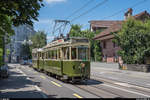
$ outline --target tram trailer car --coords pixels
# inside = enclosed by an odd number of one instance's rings
[[[74,82],[79,81],[90,79],[90,49],[89,40],[85,38],[69,38],[65,39],[62,39],[54,41],[48,44],[44,47],[40,49],[33,49],[32,53],[33,63],[33,67],[37,69],[54,75],[57,77],[58,77],[63,80],[72,81]]]

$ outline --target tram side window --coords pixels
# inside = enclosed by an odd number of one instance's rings
[[[48,51],[47,54],[47,59],[50,59],[50,51]]]
[[[47,60],[48,58],[48,54],[47,53],[49,52],[45,52],[46,58]]]
[[[41,57],[41,53],[39,53],[39,59]]]
[[[76,48],[72,48],[71,52],[72,50],[72,59],[77,59],[76,55],[76,51],[77,49]]]
[[[48,59],[51,59],[52,57],[51,51],[48,51]]]
[[[37,58],[37,52],[34,57],[35,57],[36,60]]]
[[[40,60],[42,57],[42,53],[40,51]]]
[[[57,59],[60,59],[61,57],[61,50],[59,48],[58,51]]]
[[[51,51],[51,58],[52,60],[54,56],[54,52],[52,51]]]
[[[57,51],[56,50],[52,51],[54,52],[53,59],[56,59],[57,57]]]
[[[44,53],[42,53],[42,59],[46,58],[45,57]]]
[[[67,60],[69,59],[69,49],[70,48],[66,47],[64,48],[63,49],[64,59]]]
[[[88,48],[78,48],[78,54],[79,60],[88,60],[88,58],[87,51],[89,50],[85,50]]]

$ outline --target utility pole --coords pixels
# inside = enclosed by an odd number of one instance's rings
[[[68,23],[70,23],[70,21],[64,20],[54,20],[55,24],[54,25],[52,34],[56,34],[57,31],[59,31],[58,35],[63,34],[64,31]]]

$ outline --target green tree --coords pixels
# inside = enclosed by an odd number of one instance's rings
[[[33,1],[29,0],[2,0],[0,3],[0,21],[1,19],[0,24],[0,38],[4,38],[2,36],[6,35],[6,32],[8,36],[9,36],[13,35],[12,24],[15,26],[17,26],[21,24],[26,24],[33,25],[33,18],[34,20],[38,20],[37,18],[39,14],[38,11],[43,5],[42,2],[44,0],[31,0]]]
[[[96,33],[97,35],[99,32],[100,31],[94,32],[92,32],[87,29],[88,30],[81,30],[82,26],[80,25],[74,24],[76,25],[72,25],[72,26],[69,33],[70,37],[85,37],[89,39],[90,43],[91,50],[90,53],[91,51],[91,56],[92,60],[97,61],[101,61],[102,60],[101,53],[100,42],[96,40],[93,41],[93,39]]]
[[[39,14],[38,12],[42,6],[44,6],[42,2],[44,0],[1,0],[0,5],[0,14],[7,16],[10,16],[12,18],[13,24],[13,25],[17,26],[21,24],[27,24],[31,25],[33,24],[33,20],[31,19],[38,20],[37,18]]]
[[[144,22],[131,18],[129,19],[123,23],[122,28],[119,32],[112,33],[115,35],[114,43],[115,42],[120,46],[122,50],[121,49],[118,53],[122,58],[124,62],[124,63],[131,64],[143,64],[145,63],[145,59],[146,57],[150,57],[150,20],[144,21]]]
[[[82,34],[81,30],[82,26],[77,24],[73,25],[72,25],[69,33],[70,37],[77,37],[82,36]]]
[[[0,49],[4,49],[5,45],[4,41],[2,40],[4,40],[4,36],[8,38],[6,42],[7,44],[10,40],[9,39],[10,36],[14,34],[14,31],[12,29],[12,25],[17,26],[19,26],[21,24],[26,24],[33,25],[33,20],[38,20],[37,18],[39,14],[38,12],[41,7],[44,6],[42,2],[44,0],[1,0],[0,3],[0,44],[1,42],[0,47]],[[4,52],[3,50],[3,54],[4,56]],[[2,61],[1,59],[0,62]]]
[[[30,38],[33,43],[30,47],[32,48],[30,49],[37,48],[41,48],[47,44],[47,40],[46,35],[44,31],[38,31],[37,33]]]
[[[22,49],[21,52],[21,57],[26,57],[26,59],[31,59],[31,52],[29,44],[23,44],[21,48]]]

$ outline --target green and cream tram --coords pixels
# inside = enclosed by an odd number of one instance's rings
[[[61,79],[76,82],[74,81],[79,81],[83,80],[90,79],[90,49],[89,40],[85,38],[68,38],[64,39],[60,39],[52,42],[48,44],[44,47],[39,50],[33,49],[32,53],[33,63],[33,67],[39,70],[43,70],[43,71],[54,75],[60,78]]]

